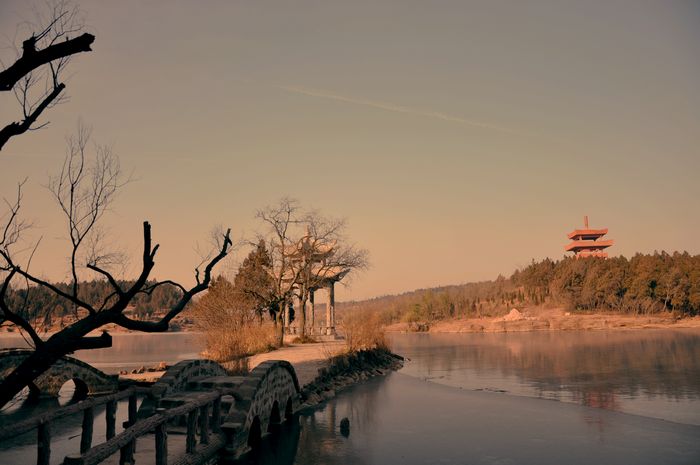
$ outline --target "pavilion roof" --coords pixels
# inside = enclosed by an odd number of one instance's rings
[[[612,240],[575,240],[565,246],[564,251],[573,251],[590,249],[591,250],[604,249],[613,245],[614,241]]]
[[[586,236],[596,236],[600,237],[608,233],[608,227],[603,229],[577,229],[568,234],[568,239],[574,239],[575,237]]]

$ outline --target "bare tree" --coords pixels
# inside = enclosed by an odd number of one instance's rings
[[[117,281],[109,266],[109,255],[99,245],[98,223],[108,209],[117,192],[126,180],[113,153],[105,147],[96,147],[94,159],[89,158],[90,131],[81,126],[76,135],[69,140],[67,155],[59,175],[50,180],[49,187],[65,217],[70,245],[69,257],[70,285],[67,289],[43,279],[31,271],[31,264],[38,242],[28,248],[22,241],[23,234],[30,225],[19,216],[22,200],[22,183],[18,188],[16,198],[8,204],[0,239],[0,323],[11,323],[28,336],[35,352],[0,382],[0,406],[4,405],[61,357],[77,350],[111,346],[111,337],[105,332],[99,337],[87,336],[90,332],[112,323],[127,329],[148,332],[163,332],[168,330],[169,324],[197,294],[207,289],[211,281],[213,269],[228,253],[232,244],[229,230],[219,235],[214,251],[195,268],[196,285],[188,289],[172,281],[151,281],[149,277],[155,265],[155,259],[159,246],[152,242],[151,224],[143,222],[143,251],[140,270],[135,280],[126,284]],[[75,321],[46,339],[37,332],[37,322],[23,310],[23,303],[9,297],[10,290],[19,283],[28,287],[40,287],[70,304],[75,313]],[[139,294],[150,294],[161,285],[173,285],[181,291],[180,299],[157,321],[138,320],[128,316],[123,312]],[[85,298],[80,293],[81,273],[92,272],[108,282],[110,290],[98,303]]]
[[[305,305],[310,293],[322,286],[331,276],[346,275],[351,271],[363,269],[368,266],[367,251],[348,244],[344,235],[346,225],[346,221],[326,217],[315,211],[303,212],[297,201],[289,198],[282,198],[278,204],[258,211],[257,217],[267,225],[267,235],[271,260],[270,271],[273,277],[277,327],[278,331],[278,344],[282,344],[284,332],[284,315],[293,297],[297,296],[301,304],[299,315],[299,324],[302,336],[306,333]]]
[[[312,295],[314,291],[329,284],[331,280],[338,280],[342,279],[352,272],[368,268],[368,252],[347,242],[345,232],[347,224],[344,219],[338,219],[324,216],[317,211],[311,211],[306,214],[303,221],[306,227],[306,234],[298,243],[296,259],[292,261],[294,267],[298,267],[296,286],[297,294],[300,303],[299,324],[302,337],[306,335],[306,303]],[[312,319],[311,325],[315,324]]]
[[[294,239],[295,231],[301,222],[300,207],[296,200],[288,198],[282,198],[277,205],[265,207],[257,212],[256,217],[264,223],[267,229],[266,233],[270,258],[270,265],[269,269],[272,277],[272,287],[270,307],[277,327],[277,343],[280,347],[283,343],[284,329],[284,317],[288,305],[291,301],[294,293],[295,286],[300,270],[293,265],[293,252],[296,246]]]
[[[37,125],[37,120],[45,110],[65,100],[64,92],[65,87],[64,76],[72,57],[78,53],[92,51],[91,46],[95,39],[94,35],[84,32],[84,25],[79,8],[68,0],[57,0],[46,4],[46,14],[36,10],[34,24],[28,24],[32,31],[31,36],[22,42],[21,52],[18,48],[16,61],[0,72],[0,91],[13,92],[22,110],[22,120],[8,124],[0,129],[0,151],[11,137],[46,126],[48,122]]]

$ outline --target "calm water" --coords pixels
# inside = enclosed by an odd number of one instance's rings
[[[401,371],[349,389],[318,409],[299,416],[295,424],[287,426],[287,434],[266,438],[266,447],[259,455],[246,457],[242,462],[264,464],[382,464],[399,463],[416,464],[451,463],[488,464],[601,463],[700,464],[700,331],[656,330],[615,332],[563,332],[433,335],[391,335],[392,350],[409,358]],[[115,336],[115,347],[76,355],[108,371],[195,357],[202,346],[198,335],[176,334]],[[78,447],[74,424],[59,428],[53,438],[68,452]],[[22,463],[35,454],[29,439],[25,450],[0,451],[0,464]],[[346,416],[350,421],[350,435],[341,435],[338,424]]]
[[[394,335],[391,340],[394,351],[410,358],[401,371],[353,388],[315,410],[301,415],[285,436],[267,437],[265,449],[244,458],[243,463],[262,464],[518,464],[700,464],[700,331],[632,331],[611,333],[595,332],[434,335]],[[340,433],[339,421],[346,416],[351,422],[348,436]]]
[[[113,335],[113,346],[109,348],[77,351],[73,356],[90,364],[107,373],[115,374],[122,370],[129,370],[143,366],[148,367],[156,365],[162,361],[171,364],[181,360],[199,358],[204,346],[201,334],[193,332],[189,333],[179,333],[175,332],[158,334],[126,333]],[[12,347],[25,347],[24,339],[19,335],[5,333],[0,335],[0,349]]]
[[[113,347],[110,348],[76,352],[74,356],[108,373],[117,373],[121,370],[129,370],[143,366],[150,367],[162,361],[172,365],[180,360],[198,358],[203,346],[201,336],[196,333],[178,333],[148,334],[127,333],[113,335]],[[80,439],[81,415],[64,418],[52,424],[51,465],[61,464],[65,455],[79,453]],[[0,465],[9,465],[34,463],[36,459],[36,432],[31,432],[13,439],[6,444],[0,443]],[[73,388],[68,383],[62,390],[58,399],[46,399],[36,403],[11,406],[0,413],[0,421],[6,424],[49,409],[72,402]],[[100,406],[95,409],[94,444],[105,440],[105,417],[104,406]],[[0,348],[24,346],[24,341],[19,335],[3,334],[0,337]],[[121,425],[126,420],[127,412],[126,400],[118,404],[116,423],[118,433],[123,429]]]

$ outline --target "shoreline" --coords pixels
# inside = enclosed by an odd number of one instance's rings
[[[542,331],[580,331],[603,330],[621,331],[637,329],[700,329],[700,316],[677,319],[670,315],[628,315],[612,313],[572,313],[559,308],[535,308],[513,309],[506,316],[474,318],[458,318],[420,323],[408,323],[404,322],[394,323],[386,327],[386,332],[401,333],[472,333],[525,332]]]
[[[294,367],[306,407],[316,404],[333,397],[337,391],[371,377],[385,374],[389,371],[398,369],[403,362],[403,357],[382,349],[365,350],[351,354],[345,353],[345,340],[304,344],[290,344],[278,349],[248,357],[249,371],[267,360],[285,360]],[[146,371],[142,373],[119,374],[120,381],[144,383],[155,383],[166,371]]]

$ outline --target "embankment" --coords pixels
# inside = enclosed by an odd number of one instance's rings
[[[338,355],[330,359],[327,367],[320,369],[317,377],[302,388],[302,404],[299,409],[308,408],[335,397],[336,393],[344,389],[374,376],[381,376],[392,370],[399,370],[403,365],[404,358],[385,349],[372,349],[359,351],[354,353]]]
[[[670,314],[632,315],[599,312],[585,313],[572,313],[559,308],[536,308],[513,309],[508,315],[497,317],[449,319],[416,324],[396,323],[389,326],[385,330],[392,332],[410,332],[453,333],[488,332],[500,332],[592,330],[662,329],[683,328],[700,328],[700,316],[679,319]]]

